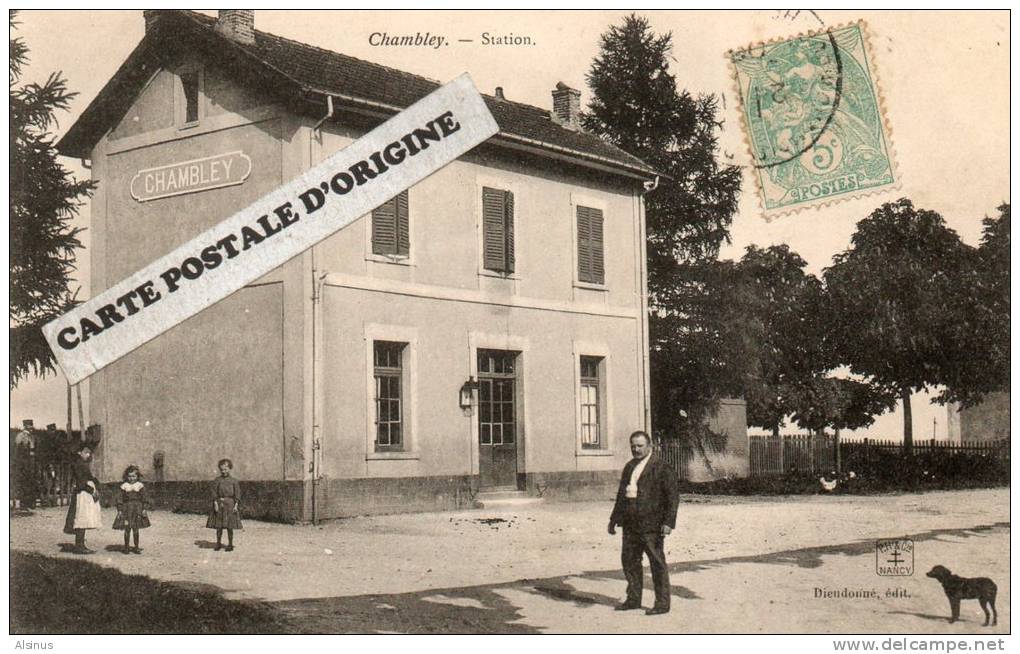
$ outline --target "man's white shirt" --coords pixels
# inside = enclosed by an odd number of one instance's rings
[[[638,481],[651,456],[650,452],[636,465],[632,471],[631,477],[629,483],[626,487],[625,492],[625,497],[632,499],[637,498],[638,494]]]

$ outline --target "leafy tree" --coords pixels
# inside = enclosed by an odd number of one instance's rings
[[[32,372],[38,376],[53,371],[53,356],[41,333],[41,326],[74,305],[74,297],[70,289],[81,228],[72,228],[71,220],[93,187],[92,181],[78,181],[59,163],[50,130],[56,125],[55,110],[67,110],[76,93],[69,92],[60,72],[51,74],[43,84],[33,83],[21,84],[22,68],[28,61],[28,48],[23,38],[10,38],[10,215],[10,387]],[[16,11],[9,16],[11,30],[16,29]]]
[[[984,219],[983,237],[979,247],[972,251],[966,274],[966,292],[963,298],[962,319],[952,334],[961,352],[960,363],[953,377],[945,382],[946,388],[938,401],[958,401],[964,406],[970,406],[980,402],[985,395],[992,392],[1009,390],[1010,372],[1010,204],[1004,204],[999,207],[999,216]]]
[[[743,353],[741,326],[739,307],[725,304],[731,290],[722,281],[732,274],[732,267],[715,261],[736,212],[741,176],[737,166],[720,166],[717,160],[717,99],[712,95],[694,95],[679,89],[668,65],[673,45],[671,33],[655,35],[646,19],[632,14],[601,35],[601,49],[586,78],[593,95],[581,120],[584,128],[640,158],[661,174],[658,188],[644,197],[646,206],[653,415],[658,424],[671,428],[686,415],[706,413],[722,389],[740,389],[732,381],[740,362],[721,345],[727,343]]]
[[[857,380],[825,377],[818,376],[799,388],[798,397],[794,402],[793,420],[801,427],[816,432],[824,431],[827,427],[836,430],[865,428],[874,423],[876,417],[893,408],[897,399],[896,390]]]
[[[806,262],[786,244],[763,248],[749,246],[739,265],[743,284],[748,285],[745,320],[756,321],[759,325],[760,340],[753,358],[753,366],[742,390],[747,402],[748,424],[768,429],[777,436],[785,418],[797,408],[797,402],[805,397],[802,388],[809,386],[815,377],[824,373],[827,362],[822,350],[824,322],[818,309],[822,293],[821,281],[805,272]]]
[[[849,365],[852,372],[882,387],[895,388],[904,408],[904,443],[907,450],[912,446],[911,393],[951,381],[967,355],[956,335],[961,323],[968,249],[935,211],[916,209],[908,199],[882,205],[858,224],[849,249],[834,256],[834,265],[824,271],[829,300],[830,337],[839,359]]]
[[[981,335],[985,362],[983,378],[986,382],[986,391],[1009,391],[1010,380],[1010,204],[1004,203],[998,207],[999,217],[983,219],[984,229],[982,241],[978,250],[978,265],[980,273],[980,284],[977,294],[983,299],[979,317],[979,330],[971,333]]]

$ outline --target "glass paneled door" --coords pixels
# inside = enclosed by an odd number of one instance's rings
[[[479,448],[480,487],[517,487],[517,455],[518,429],[516,391],[516,363],[518,352],[495,350],[478,350],[479,404],[478,418]]]

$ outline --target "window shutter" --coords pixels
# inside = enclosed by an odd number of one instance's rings
[[[489,270],[500,271],[504,270],[504,257],[507,238],[504,232],[505,214],[504,206],[505,202],[504,192],[483,186],[483,267]]]
[[[514,197],[512,191],[505,191],[504,198],[504,226],[506,237],[506,244],[505,249],[506,257],[504,271],[510,273],[515,271],[515,252],[514,229]]]
[[[577,233],[578,277],[579,281],[586,282],[593,282],[591,269],[590,225],[591,221],[588,207],[577,206]]]
[[[590,271],[593,283],[604,284],[605,280],[604,262],[603,213],[600,209],[589,209],[590,241],[591,265]]]
[[[404,190],[395,197],[396,209],[396,254],[403,256],[409,256],[409,202],[408,191]]]
[[[394,198],[375,208],[372,212],[372,253],[380,255],[392,255],[397,253],[397,231],[396,203]]]
[[[604,264],[603,212],[599,209],[577,206],[577,215],[578,279],[583,282],[603,284],[605,279]]]

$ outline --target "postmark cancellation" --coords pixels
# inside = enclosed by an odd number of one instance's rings
[[[898,181],[888,125],[867,44],[865,23],[855,23],[728,52],[738,88],[744,135],[751,154],[756,185],[767,217],[858,196],[897,185]]]

